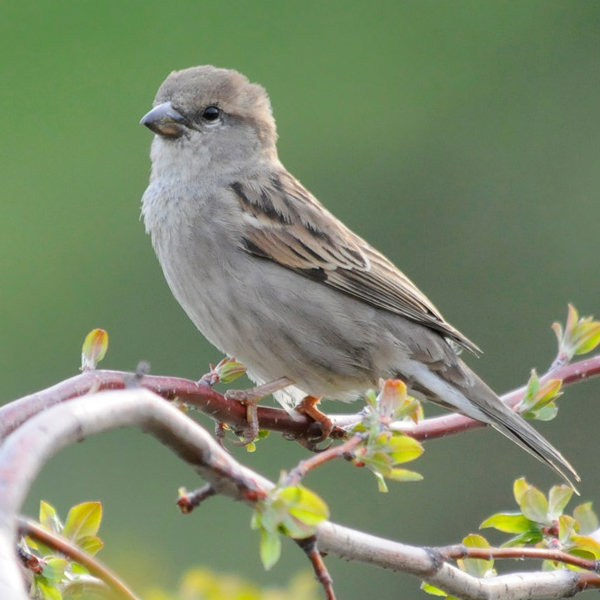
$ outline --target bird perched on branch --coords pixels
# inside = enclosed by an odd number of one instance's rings
[[[491,425],[565,478],[578,479],[576,472],[558,451],[493,392],[459,357],[459,348],[477,353],[479,348],[446,321],[428,298],[392,263],[330,213],[279,161],[276,144],[277,134],[269,98],[265,90],[234,70],[203,66],[172,72],[159,88],[152,109],[140,122],[155,133],[151,151],[152,168],[149,186],[143,196],[142,213],[156,253],[173,294],[203,335],[222,352],[246,364],[250,378],[259,385],[278,380],[289,385],[273,394],[288,409],[297,408],[321,420],[327,431],[327,421],[314,405],[321,397],[350,402],[377,385],[380,378],[403,379],[412,394]]]

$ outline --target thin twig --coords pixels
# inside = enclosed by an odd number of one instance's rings
[[[462,559],[466,558],[490,560],[493,559],[528,559],[548,560],[572,565],[596,573],[600,570],[600,562],[596,560],[589,560],[566,553],[559,550],[540,548],[518,547],[494,548],[481,548],[469,547],[462,544],[448,546],[435,548],[431,550],[439,552],[444,559]]]
[[[78,563],[87,569],[90,574],[104,582],[111,588],[118,597],[124,600],[140,600],[117,576],[93,557],[84,552],[70,541],[56,533],[47,530],[37,523],[25,517],[19,517],[17,520],[19,533],[30,537],[57,551],[59,553]]]
[[[316,536],[311,536],[307,538],[294,540],[303,551],[311,563],[317,579],[322,585],[326,595],[327,600],[336,600],[335,593],[333,587],[333,581],[319,551]]]
[[[0,408],[0,441],[29,418],[53,405],[97,391],[125,389],[132,376],[129,372],[98,370],[80,374],[46,389],[14,401]],[[207,385],[181,378],[156,376],[144,376],[141,380],[141,385],[168,400],[178,398],[218,421],[225,423],[234,430],[240,430],[247,426],[246,407],[234,400],[230,400]],[[434,439],[486,426],[485,424],[457,414],[451,414],[427,419],[415,424],[404,422],[393,423],[393,428],[404,432],[419,440]],[[290,415],[282,409],[258,406],[258,417],[260,428],[284,433],[293,438],[307,436],[313,421],[303,415]],[[546,374],[540,378],[542,383],[551,378],[563,379],[563,387],[600,375],[600,354],[587,359],[567,365]],[[361,415],[328,415],[337,426],[334,436],[338,438],[344,434],[339,428],[353,425],[361,420]],[[501,398],[512,407],[519,402],[526,390],[522,387],[506,394]]]
[[[190,492],[185,491],[181,493],[177,501],[177,505],[183,514],[189,514],[205,500],[216,495],[216,491],[211,484],[207,484],[202,487]]]
[[[120,371],[97,370],[76,375],[51,387],[13,401],[0,408],[0,441],[31,417],[50,407],[75,398],[105,390],[121,390],[129,388],[133,374]],[[168,400],[178,399],[190,406],[199,410],[218,421],[225,423],[233,430],[240,430],[247,426],[246,407],[235,399],[228,399],[208,385],[177,377],[145,376],[141,379],[141,385]],[[294,437],[299,437],[307,433],[313,421],[304,415],[292,416],[282,409],[260,406],[257,411],[261,428],[288,434]]]
[[[363,439],[360,435],[355,435],[343,444],[337,446],[333,446],[309,458],[302,461],[290,471],[286,478],[286,485],[291,486],[297,485],[306,475],[309,471],[330,461],[350,454]]]

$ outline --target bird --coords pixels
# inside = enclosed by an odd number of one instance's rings
[[[321,412],[315,406],[320,398],[349,402],[362,396],[382,379],[404,380],[411,394],[491,426],[555,471],[572,486],[579,476],[562,454],[490,389],[460,357],[463,350],[478,354],[479,348],[445,320],[430,300],[390,260],[337,219],[283,166],[278,157],[276,124],[267,90],[235,70],[204,65],[171,72],[159,88],[150,111],[140,121],[153,132],[150,181],[142,199],[142,217],[170,290],[200,332],[221,352],[242,362],[258,389],[276,380],[286,383],[273,396],[288,411],[300,410],[314,417]]]

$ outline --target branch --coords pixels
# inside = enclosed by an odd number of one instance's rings
[[[298,485],[308,472],[330,461],[341,457],[350,456],[354,450],[362,441],[363,437],[359,435],[355,435],[343,444],[331,447],[321,452],[315,454],[309,458],[302,461],[287,474],[286,481],[286,485],[291,486]]]
[[[117,597],[123,600],[138,600],[138,597],[116,576],[96,559],[81,550],[67,539],[53,532],[47,530],[37,523],[29,519],[22,517],[18,517],[17,522],[19,534],[28,536],[33,539],[42,543],[83,566],[93,576],[107,584]]]
[[[17,534],[17,517],[27,493],[42,466],[59,450],[97,433],[126,426],[136,426],[151,434],[191,466],[220,493],[237,499],[254,500],[263,496],[272,486],[270,482],[242,466],[231,458],[203,428],[148,390],[137,389],[118,392],[104,392],[56,406],[33,417],[6,439],[0,450],[0,574],[0,598],[23,600],[27,598],[15,557],[15,542]]]
[[[97,433],[120,427],[135,426],[151,434],[193,468],[218,493],[251,505],[263,498],[275,484],[240,464],[219,445],[202,427],[146,389],[130,389],[118,392],[104,392],[56,406],[32,418],[6,439],[0,450],[0,590],[0,598],[27,600],[14,549],[18,526],[17,516],[30,486],[44,464],[60,449]],[[588,587],[600,588],[600,577],[594,573],[566,571],[515,574],[483,580],[475,578],[446,563],[440,550],[421,548],[390,541],[327,522],[318,526],[317,539],[320,552],[395,570],[401,570],[419,577],[451,594],[468,600],[486,598],[558,598],[572,595]]]
[[[596,560],[592,560],[586,559],[557,550],[548,548],[513,547],[489,548],[469,547],[462,544],[458,544],[435,549],[446,559],[462,559],[466,558],[487,560],[496,559],[516,559],[520,560],[527,559],[547,560],[569,564],[588,571],[597,572],[600,570],[600,562]]]
[[[387,540],[330,523],[326,523],[319,528],[318,539],[320,551],[335,554],[341,558],[360,562],[393,570],[400,570],[424,580],[451,595],[466,600],[537,600],[569,597],[586,589],[600,588],[600,577],[594,573],[562,570],[546,572],[531,572],[517,573],[486,579],[478,579],[447,563],[436,549],[420,548]]]
[[[141,386],[152,391],[167,400],[173,400],[177,398],[220,422],[224,422],[234,430],[242,430],[249,425],[246,418],[247,410],[243,404],[233,399],[228,399],[205,383],[197,382],[182,378],[157,376],[145,376],[138,378],[132,373],[119,371],[97,370],[82,373],[48,388],[16,400],[0,408],[0,441],[27,420],[43,410],[71,399],[104,390],[119,390]],[[306,434],[313,421],[306,416],[302,415],[291,417],[285,410],[261,406],[258,410],[261,428],[285,433],[294,437]]]
[[[41,411],[64,401],[102,390],[118,390],[140,385],[168,400],[177,398],[218,421],[223,422],[236,431],[243,430],[248,426],[245,406],[219,393],[206,384],[176,377],[144,376],[138,379],[131,373],[118,371],[98,370],[83,373],[43,390],[9,403],[0,409],[0,441],[24,422]],[[433,439],[487,426],[482,423],[457,414],[450,414],[424,420],[416,424],[405,422],[394,423],[393,428],[404,432],[419,440]],[[262,406],[258,406],[259,425],[261,429],[281,432],[291,437],[308,437],[312,421],[304,415],[290,416],[285,410]],[[551,378],[563,379],[563,387],[600,375],[600,354],[590,358],[558,368],[540,378],[542,383]],[[329,415],[337,427],[333,437],[340,437],[344,434],[339,428],[353,425],[361,420],[361,415]],[[502,396],[503,401],[514,407],[523,396],[526,387],[521,387]]]

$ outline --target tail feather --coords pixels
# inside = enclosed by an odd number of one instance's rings
[[[491,426],[533,456],[553,469],[572,487],[574,492],[580,494],[572,481],[581,481],[581,479],[571,464],[548,440],[539,433],[526,421],[510,408],[506,407],[511,414],[510,421],[497,419]],[[513,414],[516,419],[512,422]]]
[[[473,386],[469,388],[468,399],[472,405],[483,417],[473,416],[475,418],[486,422],[530,454],[550,467],[562,477],[577,494],[579,494],[573,482],[580,481],[580,477],[572,466],[562,454],[531,425],[513,409],[502,402],[500,398],[480,379],[469,369]]]
[[[517,413],[503,402],[463,361],[454,357],[456,361],[438,362],[434,371],[434,364],[413,363],[411,371],[411,388],[438,404],[490,425],[533,456],[550,467],[562,477],[577,494],[578,492],[573,482],[581,480],[576,471],[560,452]]]

